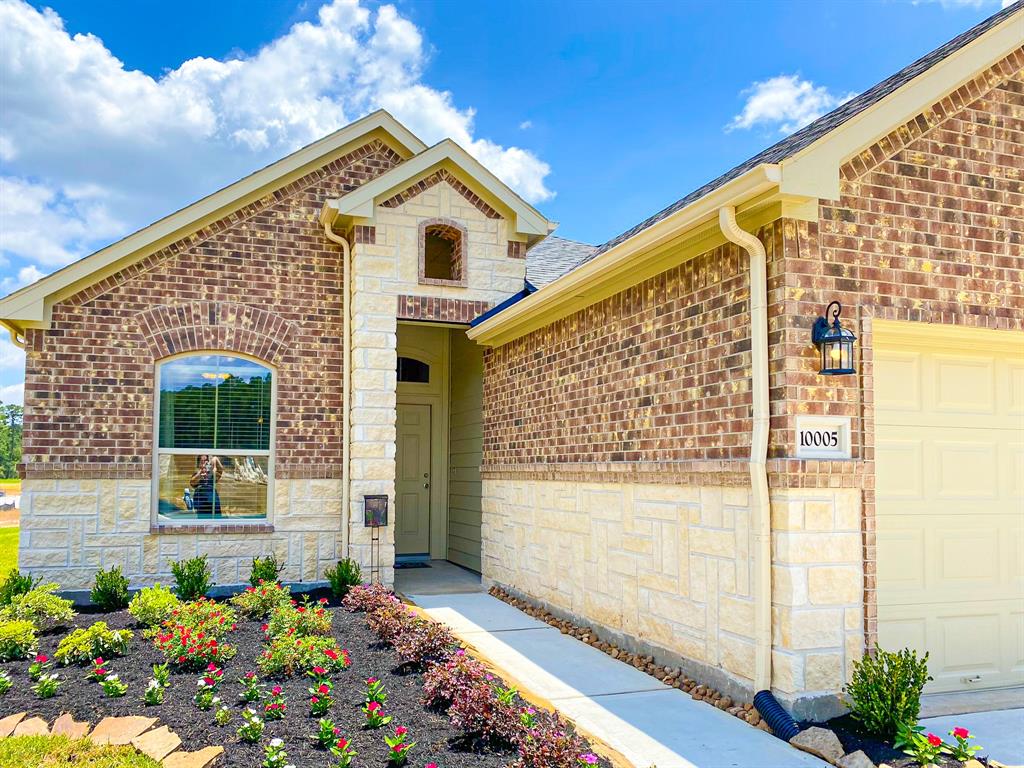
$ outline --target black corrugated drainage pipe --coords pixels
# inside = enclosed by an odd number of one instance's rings
[[[799,733],[800,729],[794,720],[781,705],[770,691],[762,690],[755,695],[753,703],[758,712],[771,729],[775,736],[787,742]]]

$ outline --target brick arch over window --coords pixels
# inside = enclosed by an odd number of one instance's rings
[[[283,353],[296,333],[294,324],[278,315],[253,306],[228,302],[199,301],[185,304],[158,306],[135,315],[140,331],[154,358],[159,359],[182,352],[216,350],[240,353],[277,365]]]
[[[444,285],[466,287],[468,283],[467,254],[467,228],[455,220],[444,218],[433,218],[421,221],[419,225],[419,283],[427,285]],[[432,263],[439,255],[431,250],[439,243],[451,246],[445,257],[450,260],[446,273],[437,273],[437,265]]]

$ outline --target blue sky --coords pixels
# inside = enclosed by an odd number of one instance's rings
[[[46,5],[0,0],[0,243],[0,293],[4,293],[81,257],[381,105],[389,109],[429,143],[451,135],[555,221],[561,236],[602,243],[850,96],[860,92],[999,9],[1002,0],[847,2],[444,2],[243,2],[60,0]],[[0,401],[19,401],[23,367],[20,352],[0,338]]]

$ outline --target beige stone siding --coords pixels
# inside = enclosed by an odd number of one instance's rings
[[[522,288],[525,272],[525,260],[508,257],[506,220],[490,218],[446,182],[441,182],[395,207],[377,206],[372,242],[357,242],[353,247],[353,350],[352,365],[351,538],[352,556],[366,564],[370,562],[371,531],[362,527],[363,496],[367,494],[387,494],[392,512],[388,529],[382,532],[380,559],[383,582],[393,584],[394,544],[396,366],[397,362],[397,303],[399,295],[420,295],[469,301],[498,302]],[[468,287],[419,285],[417,253],[420,221],[437,218],[453,219],[467,230]]]
[[[483,572],[486,580],[514,589],[581,618],[726,674],[744,689],[750,689],[754,660],[751,533],[748,489],[740,487],[688,487],[663,484],[603,483],[521,479],[505,480],[485,477],[483,507]],[[781,530],[775,531],[775,688],[781,693],[838,692],[852,658],[860,653],[862,634],[860,546],[858,493],[851,490],[786,490],[772,498]]]
[[[340,479],[277,480],[274,488],[273,533],[150,534],[152,482],[138,479],[68,480],[28,478],[23,481],[19,566],[37,577],[58,582],[66,589],[86,589],[91,587],[97,569],[119,565],[134,587],[170,582],[172,561],[207,554],[216,584],[236,584],[248,580],[252,558],[273,553],[286,564],[285,580],[312,581],[323,579],[323,570],[337,562],[344,548],[340,499]]]

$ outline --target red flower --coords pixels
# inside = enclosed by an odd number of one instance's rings
[[[326,670],[320,666],[314,666],[312,670],[314,674],[321,676],[325,674]]]
[[[346,749],[349,743],[345,738],[339,738],[336,743],[336,747],[340,750]]]
[[[40,664],[48,662],[48,656],[41,654],[36,654],[35,661]]]
[[[942,739],[934,734],[930,732],[927,736],[927,739],[930,745],[935,746],[940,746],[942,743]]]
[[[325,684],[321,684],[318,689],[319,693],[326,695],[330,692],[330,687]]]
[[[331,649],[327,649],[324,653],[329,658],[333,660],[337,660],[338,655],[335,651]]]
[[[398,726],[395,730],[395,735],[400,737],[405,735],[408,731],[407,727],[402,726]]]
[[[970,733],[968,729],[960,727],[954,727],[952,732],[955,737],[961,739],[966,739],[970,737]]]

